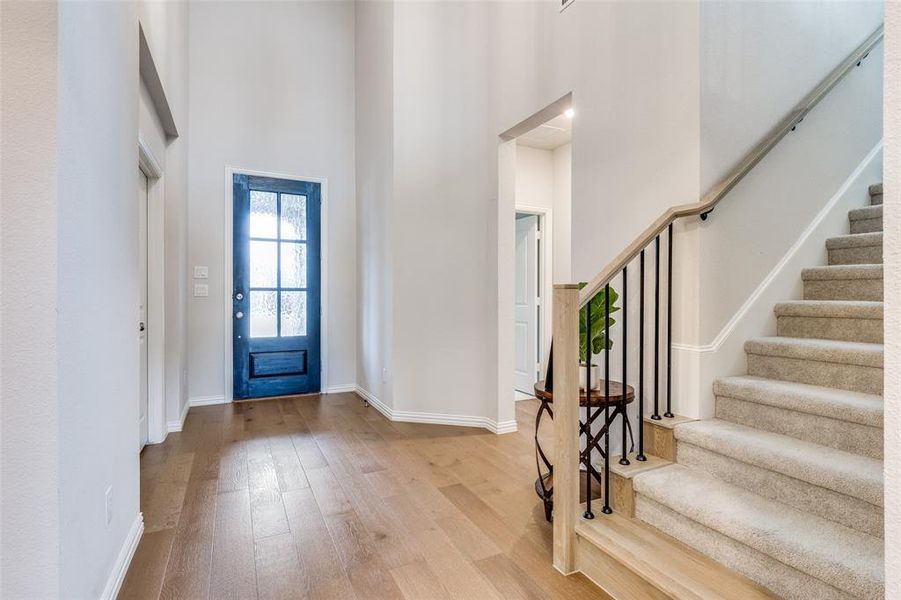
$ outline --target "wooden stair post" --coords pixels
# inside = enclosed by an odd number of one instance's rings
[[[578,376],[579,354],[579,289],[577,284],[558,284],[554,286],[553,309],[553,333],[554,345],[553,360],[554,426],[555,450],[553,478],[553,560],[555,568],[564,574],[576,572],[575,547],[575,527],[578,521],[579,501],[579,387]]]

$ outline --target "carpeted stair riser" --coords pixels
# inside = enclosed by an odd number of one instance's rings
[[[777,320],[777,335],[786,337],[807,338],[875,343],[883,343],[883,302],[816,301],[790,301],[777,303],[774,310]]]
[[[869,188],[870,201],[871,205],[881,205],[883,202],[883,184],[873,184]]]
[[[883,270],[882,265],[853,265],[806,268],[802,272],[802,278],[804,286],[804,300],[811,300],[883,301]]]
[[[678,444],[689,444],[774,473],[878,506],[883,504],[883,466],[880,460],[849,453],[797,439],[721,420],[713,419],[680,425],[675,428],[675,436]]]
[[[850,300],[883,301],[883,280],[844,280],[804,281],[804,300]]]
[[[724,481],[771,499],[876,537],[883,537],[883,509],[866,501],[837,492],[764,468],[736,460],[713,451],[680,441],[677,445],[677,463],[707,473]]]
[[[865,265],[882,264],[883,232],[859,233],[827,239],[826,245],[828,254],[828,261],[830,265]]]
[[[881,395],[883,382],[883,368],[862,365],[855,365],[760,354],[747,354],[748,374],[766,378],[797,382]]]
[[[787,337],[810,338],[860,342],[883,343],[883,320],[870,319],[785,316],[777,316],[777,335]]]
[[[850,233],[853,234],[883,231],[883,211],[881,205],[877,205],[850,211],[849,215]]]
[[[768,406],[725,396],[716,396],[716,418],[760,429],[827,446],[848,452],[879,459],[883,459],[883,429],[852,422],[772,406]]]
[[[730,376],[715,380],[713,390],[715,395],[740,399],[743,401],[855,423],[879,429],[883,429],[884,413],[884,402],[882,396],[872,394],[858,393],[824,387],[746,376]]]
[[[884,595],[883,540],[846,527],[723,481],[703,472],[677,463],[637,475],[633,480],[634,489],[638,495],[636,503],[637,516],[739,570],[768,587],[782,597],[795,598],[836,597],[825,589],[811,589],[811,578],[856,598],[880,598]],[[778,581],[766,581],[767,574],[753,567],[760,553],[797,571]],[[740,552],[750,571],[742,570],[741,561],[730,561],[732,552]],[[668,510],[657,512],[649,500]],[[779,566],[764,560],[772,569]],[[741,551],[741,544],[753,551]],[[686,539],[685,535],[693,531],[695,535]],[[738,543],[737,547],[723,537]]]
[[[828,250],[828,264],[833,265],[874,264],[883,264],[883,259],[882,244],[870,246],[863,246],[851,248],[832,249]]]
[[[684,516],[641,494],[635,494],[635,513],[636,517],[704,554],[712,557],[725,566],[774,591],[787,600],[854,600],[853,596],[747,546],[735,540]]]

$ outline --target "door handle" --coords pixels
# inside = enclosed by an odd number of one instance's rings
[[[235,313],[235,318],[237,319],[241,319],[244,317],[244,313],[239,311],[240,312]]]

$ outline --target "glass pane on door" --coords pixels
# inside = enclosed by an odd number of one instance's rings
[[[277,292],[273,291],[251,291],[249,299],[250,311],[250,336],[255,338],[264,337],[276,337],[278,333],[277,310]]]
[[[306,196],[297,195],[281,194],[281,238],[287,240],[307,240],[306,229]]]
[[[268,238],[273,239],[277,237],[278,220],[277,219],[277,194],[272,192],[265,192],[253,190],[250,193],[250,212],[249,223],[250,237],[255,238]]]
[[[249,262],[250,260],[250,286],[253,288],[274,288],[278,286],[278,265],[276,252],[278,244],[277,242],[261,241],[254,240],[250,242]]]
[[[280,287],[285,288],[305,288],[307,284],[306,277],[307,270],[306,249],[306,244],[301,243],[281,242],[281,282]]]
[[[305,336],[307,332],[306,292],[300,291],[281,292],[281,337],[300,336]]]

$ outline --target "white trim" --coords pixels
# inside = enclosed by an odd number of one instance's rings
[[[139,167],[147,178],[147,271],[147,358],[148,396],[147,417],[148,443],[161,443],[167,435],[165,388],[165,240],[165,189],[162,166],[149,144],[139,135],[138,143]]]
[[[117,597],[144,531],[143,515],[139,512],[134,521],[128,533],[101,595],[101,600],[113,600]]]
[[[232,264],[233,254],[233,175],[238,174],[310,182],[320,184],[320,366],[320,390],[328,390],[328,232],[328,178],[280,173],[249,169],[225,165],[224,194],[225,203],[224,218],[224,246],[222,270],[223,277],[224,325],[224,358],[223,362],[224,382],[223,397],[225,402],[233,401],[232,296],[233,282]]]
[[[882,150],[883,142],[881,139],[858,165],[803,231],[795,242],[767,275],[743,304],[720,331],[711,343],[700,345],[673,343],[672,348],[676,350],[699,353],[708,353],[717,352],[749,311],[795,255],[804,245],[807,239],[816,232],[822,222],[828,215],[877,154]]]
[[[562,12],[572,4],[576,1],[574,0],[564,0],[561,4],[561,5],[558,12]]]
[[[498,434],[512,433],[517,431],[517,421],[513,420],[499,422],[486,417],[476,416],[404,411],[395,411],[383,403],[370,392],[356,385],[355,392],[383,415],[390,421],[429,424],[434,424],[483,428],[493,433]]]
[[[188,406],[194,407],[224,404],[232,402],[223,395],[215,395],[213,396],[201,396],[189,398]]]
[[[322,393],[326,394],[349,393],[356,391],[356,384],[345,384],[343,385],[338,385],[330,387]]]
[[[144,174],[149,178],[160,178],[163,174],[163,169],[159,161],[155,155],[151,147],[143,138],[139,133],[138,141],[139,151],[139,166]]]
[[[186,402],[179,417],[179,421],[171,421],[167,423],[167,432],[172,433],[181,432],[183,428],[189,409],[191,405],[190,402]]]

